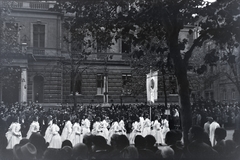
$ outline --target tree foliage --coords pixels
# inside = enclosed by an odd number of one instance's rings
[[[211,39],[222,45],[228,43],[233,36],[235,40],[239,40],[239,4],[238,0],[220,0],[214,3],[209,3],[203,0],[178,0],[174,1],[162,0],[137,0],[119,0],[115,1],[111,0],[94,0],[86,1],[81,0],[77,1],[71,1],[63,5],[64,11],[76,14],[70,24],[73,28],[69,29],[77,34],[82,35],[82,33],[86,33],[84,29],[88,30],[93,38],[109,48],[112,43],[112,38],[117,39],[121,38],[124,41],[131,44],[137,51],[133,53],[139,59],[148,54],[155,54],[162,56],[166,59],[168,66],[173,68],[178,84],[181,107],[183,128],[184,132],[184,142],[188,143],[187,136],[188,131],[191,126],[191,111],[189,83],[187,73],[189,65],[189,61],[195,49],[202,46],[205,41]],[[187,25],[194,26],[188,31],[189,35],[193,35],[193,31],[196,24],[201,30],[198,37],[192,42],[186,39],[180,37],[180,32]],[[206,61],[212,63],[219,59],[212,53],[206,56]],[[161,53],[167,49],[168,53],[164,55]],[[227,59],[232,62],[234,57],[232,56]],[[157,40],[154,46],[152,44],[153,39]],[[79,40],[84,40],[84,36],[80,36]],[[202,66],[200,72],[206,68]],[[149,65],[152,63],[149,60]]]

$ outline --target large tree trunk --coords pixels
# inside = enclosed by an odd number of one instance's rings
[[[169,44],[170,53],[171,57],[173,60],[175,68],[175,74],[177,78],[178,84],[178,91],[180,99],[181,115],[181,120],[182,124],[183,132],[184,143],[185,145],[189,143],[188,138],[188,132],[192,124],[192,116],[190,99],[189,90],[189,82],[187,76],[187,65],[184,61],[181,56],[180,50],[178,47],[178,34],[175,34],[177,35],[172,38],[174,39],[170,39]]]

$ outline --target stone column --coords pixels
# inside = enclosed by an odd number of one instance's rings
[[[21,89],[20,98],[20,102],[27,102],[27,69],[26,68],[22,68],[21,71]]]

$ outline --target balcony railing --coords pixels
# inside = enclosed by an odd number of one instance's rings
[[[53,8],[55,4],[54,2],[41,2],[29,1],[23,2],[25,1],[20,2],[12,1],[13,2],[9,1],[0,1],[0,7],[8,5],[7,4],[7,3],[14,8],[20,8],[31,9],[44,10],[48,10],[49,8]]]

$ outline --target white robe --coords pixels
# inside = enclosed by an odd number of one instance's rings
[[[38,121],[33,121],[30,126],[28,131],[27,134],[26,138],[29,139],[33,132],[34,133],[35,133],[39,131],[40,130],[40,126]]]
[[[61,137],[62,141],[67,140],[71,140],[69,139],[72,131],[72,125],[71,121],[68,120],[65,124],[65,125],[62,132]]]
[[[6,149],[13,149],[13,147],[21,141],[22,137],[21,130],[20,132],[21,126],[19,123],[15,122],[13,122],[10,126],[7,133],[6,132],[6,137],[8,141],[8,145],[7,145]]]
[[[107,141],[109,134],[109,132],[107,128],[109,125],[107,121],[105,120],[103,120],[100,124],[100,131],[99,135],[103,136]]]
[[[51,139],[51,129],[53,122],[52,124],[52,119],[48,124],[48,126],[45,132],[45,136],[44,137],[47,143],[48,142],[49,143]]]
[[[62,142],[61,137],[59,133],[60,128],[55,124],[52,124],[51,127],[51,136],[48,148],[52,148],[59,149],[61,148]]]
[[[87,134],[90,133],[90,121],[87,119],[83,120],[82,119],[82,124],[81,125],[82,129],[82,133],[83,137]]]
[[[161,125],[158,120],[155,120],[153,126],[153,132],[152,133],[156,140],[156,143],[159,144],[164,144],[163,134]]]
[[[108,143],[109,144],[110,144],[112,135],[117,134],[119,134],[119,124],[116,120],[115,122],[113,122],[109,130]]]
[[[142,136],[144,137],[151,134],[151,123],[150,119],[147,118],[147,120],[146,118],[143,124],[143,129]]]
[[[73,126],[72,132],[70,136],[70,141],[71,141],[73,146],[74,146],[79,143],[82,143],[82,139],[83,139],[81,132],[81,127],[79,123],[75,122]]]
[[[214,121],[210,124],[209,129],[209,136],[212,146],[215,146],[216,142],[215,137],[215,132],[216,128],[219,128],[221,126],[216,122]]]
[[[129,140],[130,144],[135,144],[134,140],[135,142],[135,138],[138,134],[139,135],[143,134],[141,132],[142,128],[141,130],[141,124],[142,123],[138,122],[135,121],[132,125],[132,131],[129,136]]]
[[[99,135],[100,131],[100,122],[96,121],[93,125],[92,134],[95,135]]]
[[[122,135],[128,135],[126,133],[125,124],[123,120],[122,119],[119,123],[119,134]]]
[[[162,122],[162,132],[163,142],[165,145],[165,141],[166,133],[171,130],[169,128],[169,123],[167,119],[164,119],[160,122]]]

